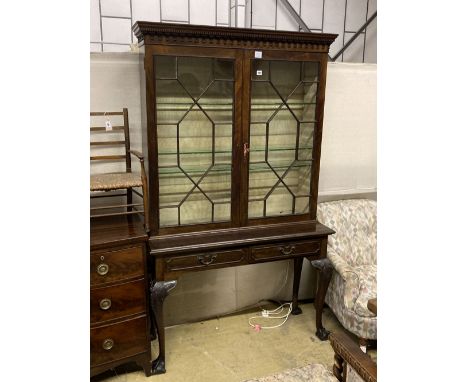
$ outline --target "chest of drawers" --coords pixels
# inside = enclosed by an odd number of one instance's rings
[[[90,293],[90,356],[91,376],[95,375],[121,364],[133,361],[143,368],[147,376],[151,375],[151,351],[149,330],[150,326],[150,321],[148,313],[148,280],[146,262],[147,237],[140,222],[132,219],[114,217],[107,219],[100,219],[91,223]]]

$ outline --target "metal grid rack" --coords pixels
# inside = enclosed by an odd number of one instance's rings
[[[99,51],[104,52],[107,46],[120,46],[124,50],[130,50],[131,45],[136,42],[130,26],[136,21],[141,18],[141,14],[135,17],[134,6],[144,4],[148,7],[153,7],[155,15],[150,16],[148,21],[154,21],[189,24],[194,23],[200,23],[199,16],[193,14],[195,7],[207,6],[204,10],[206,19],[204,23],[211,25],[254,28],[285,29],[284,19],[288,20],[286,28],[306,32],[339,33],[341,37],[334,44],[335,50],[330,57],[330,61],[340,61],[367,62],[366,53],[368,49],[368,30],[369,26],[375,27],[377,15],[376,6],[376,0],[340,0],[339,2],[331,0],[165,0],[120,0],[121,6],[127,9],[126,15],[117,15],[103,12],[103,3],[107,0],[91,0],[98,14],[95,18],[99,20],[99,41],[90,41],[99,47]],[[130,27],[128,31],[129,37],[126,42],[118,41],[104,41],[103,22],[107,19],[129,20]],[[260,6],[270,9],[274,4],[274,16],[268,25],[260,25],[255,20],[259,12]],[[309,13],[312,6],[317,10],[317,19],[322,21],[309,26],[305,21],[306,7],[309,7]],[[349,17],[351,13],[360,19],[365,21],[360,28],[350,27]],[[351,45],[354,49],[353,54],[344,54]],[[371,43],[375,52],[376,39],[372,35]],[[169,13],[168,9],[177,9],[177,12]],[[372,57],[369,62],[376,62],[376,57]]]

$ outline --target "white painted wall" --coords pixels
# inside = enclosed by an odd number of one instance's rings
[[[375,197],[376,193],[376,74],[377,66],[373,64],[351,64],[335,63],[329,64],[328,71],[321,167],[319,190],[319,199],[340,198],[363,193]],[[166,321],[168,325],[197,320],[230,312],[255,304],[258,300],[271,298],[290,299],[292,287],[292,265],[290,261],[253,265],[186,274],[180,278],[177,287],[166,300]],[[91,53],[91,111],[118,110],[125,106],[129,109],[130,129],[132,133],[132,147],[141,149],[140,85],[139,78],[138,53]],[[300,298],[313,297],[312,288],[315,278],[309,263],[305,262],[303,270],[300,292]]]
[[[377,98],[377,79],[376,72],[378,67],[374,64],[337,63],[329,63],[328,68],[326,91],[325,110],[319,190],[319,196],[346,195],[360,193],[371,193],[376,192],[377,156],[376,150]]]

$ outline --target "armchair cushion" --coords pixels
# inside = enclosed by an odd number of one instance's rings
[[[318,205],[317,216],[319,221],[335,230],[336,234],[329,237],[327,256],[335,269],[325,299],[328,304],[344,327],[360,337],[371,339],[376,339],[376,332],[377,320],[367,307],[368,300],[376,297],[377,285],[377,268],[376,264],[377,240],[376,201],[361,199],[355,199],[322,203]]]
[[[325,299],[326,302],[344,328],[345,328],[359,337],[370,339],[377,339],[377,318],[369,311],[363,314],[365,309],[367,309],[362,303],[364,300],[367,305],[365,294],[360,295],[359,303],[349,307],[349,300],[345,305],[345,301],[348,297],[345,298],[346,293],[353,294],[355,290],[350,291],[345,291],[347,285],[338,272],[333,272],[329,287]],[[371,298],[375,297],[374,293],[369,293],[370,297]],[[358,300],[358,296],[356,295],[355,299]]]
[[[354,271],[358,276],[346,283],[344,294],[344,303],[347,308],[353,311],[358,315],[364,317],[372,317],[375,315],[367,309],[367,303],[369,299],[376,298],[377,284],[376,276],[377,272],[377,267],[374,265],[366,265],[362,266],[358,266],[354,268]]]

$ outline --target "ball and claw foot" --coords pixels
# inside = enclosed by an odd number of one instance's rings
[[[166,373],[165,364],[165,360],[158,357],[157,359],[152,362],[152,373],[153,375],[162,374]]]
[[[316,336],[322,341],[324,341],[328,339],[329,337],[330,331],[326,330],[324,327],[320,327],[322,328],[317,329]]]
[[[292,315],[297,315],[302,314],[302,309],[298,306],[294,308],[291,312]]]

